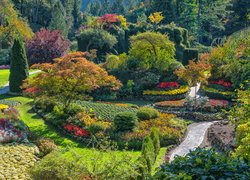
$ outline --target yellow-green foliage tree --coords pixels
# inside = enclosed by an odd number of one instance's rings
[[[131,44],[131,48],[129,51],[129,59],[134,60],[132,61],[137,61],[139,65],[138,65],[140,69],[146,70],[151,69],[166,70],[172,62],[176,61],[175,60],[174,55],[175,57],[175,50],[174,43],[170,41],[167,35],[164,35],[160,33],[152,32],[147,32],[143,33],[140,33],[130,38]]]
[[[33,35],[33,33],[27,22],[19,16],[19,13],[15,10],[11,1],[9,0],[1,0],[0,3],[0,46],[7,47],[13,42],[15,38],[31,39]]]
[[[235,151],[234,155],[242,157],[249,162],[250,160],[250,88],[246,89],[248,90],[238,90],[238,102],[239,104],[233,108],[230,112],[229,118],[236,126],[236,133],[237,147]]]
[[[89,61],[85,58],[89,53],[78,52],[74,52],[66,55],[60,58],[55,59],[53,64],[48,63],[33,65],[34,68],[39,68],[44,72],[31,79],[26,80],[26,84],[24,86],[26,92],[35,94],[39,96],[43,96],[52,97],[59,101],[63,103],[65,110],[69,107],[73,100],[76,100],[84,98],[87,95],[85,94],[101,87],[105,87],[110,88],[115,90],[121,86],[120,82],[113,76],[108,75],[106,71],[94,63]],[[37,93],[33,92],[36,91]]]

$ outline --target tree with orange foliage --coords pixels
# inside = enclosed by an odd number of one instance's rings
[[[205,58],[201,58],[201,60],[197,62],[191,60],[188,65],[183,68],[175,70],[175,72],[174,73],[181,79],[188,83],[189,86],[194,86],[196,87],[198,83],[204,83],[206,84],[208,79],[210,76],[211,66],[208,62],[206,56],[203,57]],[[196,97],[196,88],[195,90],[195,99]]]
[[[94,63],[89,61],[85,58],[89,53],[78,52],[74,52],[66,55],[60,58],[55,59],[53,64],[51,63],[37,64],[32,66],[32,68],[38,68],[44,72],[31,79],[26,80],[25,84],[23,86],[26,92],[30,92],[30,88],[31,89],[38,91],[37,95],[39,96],[44,95],[49,97],[53,97],[57,100],[61,102],[66,110],[72,102],[72,101],[86,97],[86,93],[90,92],[101,87],[108,87],[114,90],[120,88],[121,84],[114,76],[110,76],[106,71]]]

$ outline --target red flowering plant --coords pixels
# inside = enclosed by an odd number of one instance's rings
[[[73,134],[78,137],[86,137],[90,136],[90,133],[86,130],[80,127],[73,124],[66,124],[63,126],[65,130]]]
[[[226,88],[231,88],[232,87],[232,83],[228,81],[220,80],[212,80],[208,82],[210,83],[208,84],[213,84],[220,85]]]
[[[158,84],[157,87],[157,88],[162,89],[169,89],[178,88],[180,86],[178,82],[162,82]]]
[[[210,99],[209,100],[209,104],[213,107],[227,107],[229,105],[229,101],[225,100]]]

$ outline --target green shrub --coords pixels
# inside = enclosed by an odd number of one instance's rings
[[[41,96],[43,97],[38,98],[34,101],[35,103],[36,108],[41,109],[46,112],[52,112],[54,108],[57,104],[55,100],[53,98],[45,96]]]
[[[151,108],[147,108],[143,107],[139,109],[137,113],[137,117],[141,120],[147,120],[154,119],[158,117],[159,117],[159,112],[155,109]]]
[[[117,131],[131,131],[135,129],[138,123],[138,119],[135,113],[131,112],[123,112],[119,113],[115,116],[114,121],[114,126]]]
[[[145,160],[147,166],[148,172],[151,172],[152,170],[152,168],[154,164],[156,157],[154,146],[152,139],[151,140],[150,136],[146,136],[148,137],[145,137],[142,145],[142,156]]]
[[[198,60],[198,54],[199,56],[198,51],[198,49],[192,48],[186,48],[183,53],[183,57],[182,61],[183,65],[188,65],[189,61],[189,60],[193,60],[197,62]]]
[[[0,49],[0,67],[2,65],[6,65],[10,64],[10,50],[12,49]]]
[[[39,156],[42,157],[48,154],[57,149],[57,145],[55,144],[53,140],[46,138],[42,138],[36,141],[36,145],[38,146],[39,150],[40,151]]]
[[[92,124],[88,126],[86,130],[90,132],[91,134],[95,134],[101,131],[104,131],[105,129],[105,128],[102,124],[94,123],[96,124]]]
[[[190,177],[190,179],[245,179],[249,179],[250,174],[248,169],[250,168],[248,164],[238,159],[233,159],[224,155],[219,154],[214,150],[209,150],[198,148],[197,149],[189,153],[184,157],[179,156],[174,159],[171,163],[166,163],[162,165],[159,171],[155,174],[154,179],[178,179],[179,175],[185,173],[186,177]]]
[[[150,134],[150,138],[152,139],[154,147],[155,152],[155,156],[157,156],[159,154],[161,146],[160,148],[160,139],[159,130],[156,128],[152,128]]]

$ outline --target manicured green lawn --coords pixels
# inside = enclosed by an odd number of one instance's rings
[[[9,69],[2,69],[4,70],[0,70],[0,88],[7,84],[8,83],[9,75]],[[32,74],[30,77],[32,78],[33,77],[37,75],[38,74]],[[34,69],[30,70],[29,72],[35,71],[37,70],[32,70]]]
[[[8,83],[9,73],[9,69],[3,69],[5,70],[0,70],[0,87],[1,87]]]

